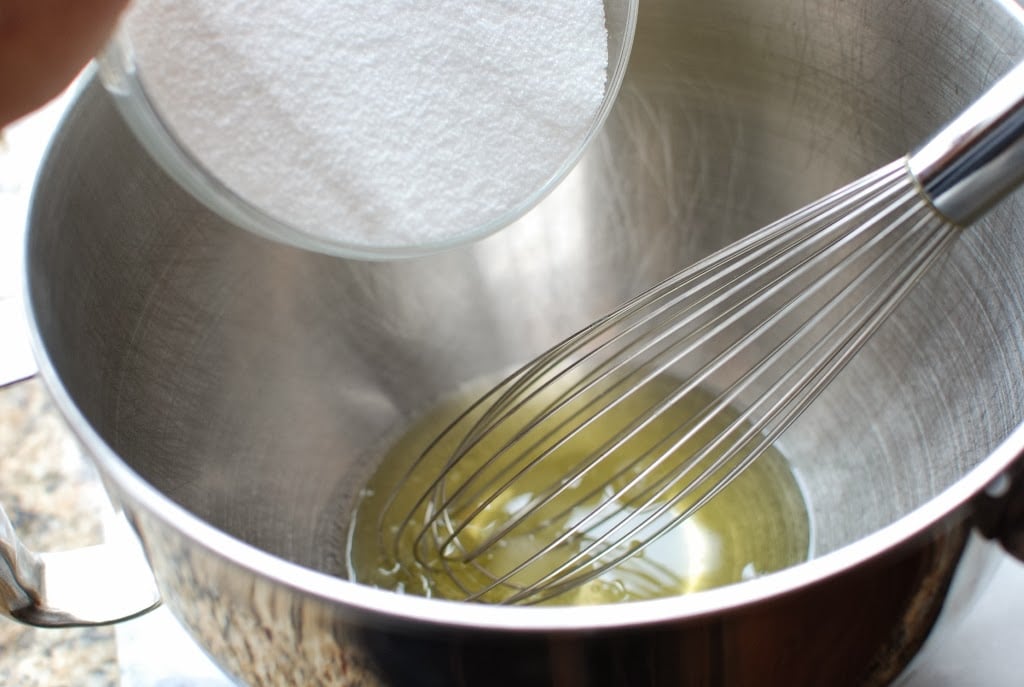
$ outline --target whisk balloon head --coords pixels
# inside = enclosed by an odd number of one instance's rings
[[[958,234],[957,224],[967,225],[1024,180],[1024,67],[1022,63],[912,154],[881,169],[698,262],[561,343],[507,378],[455,421],[418,458],[387,499],[380,522],[381,545],[396,565],[426,570],[445,583],[447,597],[504,603],[538,603],[609,582],[606,573],[628,560],[640,584],[658,585],[672,571],[646,565],[643,550],[685,521],[727,487],[779,438],[842,369]]]
[[[780,436],[838,373],[958,232],[931,207],[902,159],[700,261],[569,338],[507,378],[448,427],[409,471],[437,475],[428,486],[404,479],[389,500],[389,509],[414,504],[395,518],[399,525],[385,544],[398,564],[417,565],[445,578],[467,600],[535,604],[602,581],[606,572],[638,553],[693,514],[726,487]],[[672,572],[652,568],[638,575],[654,583]]]

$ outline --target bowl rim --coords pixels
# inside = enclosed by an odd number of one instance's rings
[[[32,282],[36,278],[30,258],[35,234],[30,214],[25,243],[26,268],[22,280],[30,342],[43,381],[72,433],[80,440],[86,452],[127,507],[141,510],[222,561],[312,599],[342,609],[357,621],[361,616],[379,622],[426,624],[460,629],[529,632],[584,632],[688,621],[748,607],[827,581],[862,564],[887,555],[934,531],[940,523],[964,517],[972,500],[1024,459],[1024,420],[1014,428],[985,458],[952,485],[900,518],[862,538],[800,564],[742,583],[674,597],[614,605],[611,614],[608,605],[563,607],[523,607],[487,605],[424,598],[375,589],[284,560],[217,529],[167,497],[126,464],[89,423],[61,379],[49,355],[39,327]],[[1012,0],[992,0],[1005,9],[1024,28],[1024,9]],[[62,129],[82,101],[75,97],[57,130]],[[79,97],[91,80],[82,78]],[[54,161],[48,151],[43,166]]]

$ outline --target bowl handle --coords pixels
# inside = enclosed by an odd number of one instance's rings
[[[986,536],[998,540],[1006,551],[1024,563],[1024,455],[1020,455],[1012,466],[995,478],[980,495],[976,503],[976,516],[980,529]]]
[[[106,530],[107,542],[99,545],[51,553],[34,553],[21,542],[10,519],[0,503],[0,614],[28,624],[43,627],[60,627],[107,624],[137,616],[160,605],[160,596],[138,540],[122,514]],[[15,369],[0,367],[1,386],[31,377],[35,370],[23,365]]]
[[[44,627],[60,627],[107,624],[137,616],[159,605],[160,597],[138,540],[122,514],[106,531],[108,542],[99,545],[51,553],[34,553],[21,542],[9,517],[0,504],[0,614],[28,624]],[[0,300],[0,330],[12,335],[0,341],[0,387],[31,378],[37,371],[27,340],[27,328],[18,303]]]
[[[1007,500],[1007,505],[999,535],[1000,540],[1005,549],[1024,563],[1024,475],[1019,474],[1011,487],[1011,492]]]
[[[20,541],[8,516],[0,505],[0,613],[19,621],[41,627],[60,627],[108,624],[137,616],[159,606],[160,600],[155,583],[138,541],[122,515],[108,533],[108,541],[99,545],[51,553],[33,553]]]

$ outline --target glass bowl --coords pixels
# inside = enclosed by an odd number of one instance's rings
[[[606,119],[616,99],[627,65],[636,23],[638,0],[604,0],[608,59],[603,100],[584,129],[585,135],[533,190],[472,226],[454,227],[442,236],[408,241],[358,241],[336,236],[308,224],[277,215],[230,187],[195,155],[175,133],[149,93],[124,23],[97,59],[101,81],[112,95],[122,115],[140,142],[169,175],[200,201],[235,225],[270,239],[323,253],[362,259],[383,259],[413,257],[439,251],[481,238],[512,223],[528,211],[561,182],[576,164]],[[359,220],[345,215],[346,223]]]

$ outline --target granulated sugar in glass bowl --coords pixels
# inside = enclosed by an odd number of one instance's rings
[[[366,258],[402,257],[425,253],[473,240],[508,225],[535,204],[571,170],[612,107],[627,61],[636,14],[636,0],[525,0],[514,2],[437,0],[429,3],[385,0],[370,3],[320,0],[136,0],[101,60],[101,75],[135,134],[173,177],[206,204],[236,224],[271,238],[327,253]]]

